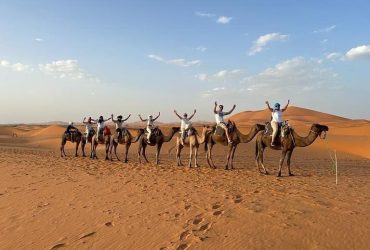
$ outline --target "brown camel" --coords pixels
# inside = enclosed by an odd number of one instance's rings
[[[183,164],[181,161],[181,151],[184,147],[185,146],[190,148],[189,159],[188,167],[189,166],[190,168],[192,164],[192,160],[193,152],[194,150],[194,162],[196,167],[199,167],[197,160],[198,149],[199,149],[200,144],[204,143],[206,139],[206,135],[211,131],[209,127],[207,126],[203,126],[203,130],[200,136],[197,131],[194,129],[192,130],[192,134],[185,138],[184,143],[185,144],[181,144],[181,135],[179,135],[176,139],[176,143],[175,147],[171,148],[169,152],[174,148],[176,147],[176,154],[177,166],[183,166]]]
[[[67,141],[69,141],[73,143],[76,143],[75,151],[75,155],[77,158],[78,154],[78,148],[80,143],[82,139],[82,135],[80,131],[76,130],[78,131],[72,131],[69,133],[63,133],[62,138],[60,150],[61,152],[61,157],[65,157],[66,156],[65,149],[65,145]]]
[[[247,135],[242,134],[237,128],[234,122],[228,121],[228,125],[234,128],[229,132],[231,143],[228,143],[225,133],[223,129],[216,126],[214,129],[217,133],[212,132],[206,140],[205,144],[205,148],[207,152],[206,156],[208,165],[212,168],[217,168],[213,162],[212,157],[212,149],[215,144],[219,144],[230,147],[227,155],[227,159],[225,167],[225,170],[233,169],[233,162],[235,151],[239,143],[247,143],[251,141],[256,135],[260,131],[265,130],[265,125],[256,124],[252,127]]]
[[[169,135],[164,135],[160,129],[158,128],[152,129],[155,131],[153,131],[150,139],[150,143],[149,144],[147,138],[146,134],[142,134],[139,139],[138,156],[139,161],[141,164],[141,156],[143,157],[146,163],[149,163],[146,156],[146,148],[148,145],[151,146],[156,146],[156,163],[158,166],[159,162],[159,157],[161,148],[163,144],[163,143],[168,142],[173,138],[174,134],[180,130],[180,128],[178,127],[172,127],[171,132]]]
[[[295,147],[305,147],[310,145],[319,137],[324,139],[326,134],[329,129],[327,126],[318,124],[313,124],[308,135],[304,137],[299,136],[292,128],[286,128],[285,132],[286,136],[282,137],[276,139],[276,146],[271,146],[271,137],[270,133],[266,133],[262,132],[258,134],[256,141],[256,164],[259,171],[261,172],[260,167],[261,165],[264,174],[268,174],[268,173],[263,163],[263,153],[265,148],[269,147],[275,150],[282,150],[282,152],[279,163],[279,170],[277,176],[280,177],[281,175],[281,169],[284,162],[286,155],[287,157],[287,164],[288,168],[289,176],[293,176],[290,166],[292,153]],[[324,135],[325,136],[321,137],[321,135],[324,131]]]
[[[93,159],[96,158],[97,160],[96,149],[99,144],[104,144],[105,146],[105,160],[108,160],[108,154],[110,146],[111,137],[110,130],[109,133],[99,133],[94,135],[92,139],[92,147],[91,156],[89,156]]]
[[[117,155],[117,150],[118,144],[124,144],[125,146],[125,158],[124,162],[127,163],[128,159],[128,152],[132,142],[133,143],[134,143],[138,141],[140,137],[144,132],[144,130],[143,129],[139,129],[137,132],[137,133],[136,137],[133,137],[129,131],[130,130],[126,129],[122,136],[119,139],[119,134],[117,133],[113,136],[111,140],[110,153],[110,160],[113,160],[112,151],[113,147],[114,149],[114,153],[117,159],[120,160]]]
[[[90,151],[91,153],[93,149],[93,143],[92,145],[93,139],[94,134],[95,136],[95,130],[92,129],[92,130],[88,136],[85,132],[82,136],[81,145],[81,147],[83,155],[83,157],[86,157],[85,151],[85,147],[88,142],[90,145]],[[90,158],[92,158],[92,156],[90,152]]]

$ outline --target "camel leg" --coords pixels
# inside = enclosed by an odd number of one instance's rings
[[[142,164],[141,159],[142,145],[143,144],[139,144],[137,153],[138,157],[138,160],[141,165],[141,162]]]
[[[263,170],[263,172],[262,173],[267,175],[269,174],[265,167],[263,162],[264,156],[264,149],[265,149],[262,145],[260,149],[259,147],[258,157],[259,155],[259,163]],[[260,169],[259,167],[259,170],[261,173]]]
[[[212,149],[214,145],[215,144],[210,144],[208,148],[207,156],[207,160],[210,167],[216,169],[216,167],[212,159]]]
[[[285,157],[287,153],[287,151],[283,149],[282,152],[281,157],[279,161],[279,170],[277,176],[280,177],[281,177],[281,171],[283,163],[284,163]]]
[[[231,145],[229,145],[229,150],[227,155],[227,159],[225,167],[225,170],[229,170],[230,159],[232,150],[233,150],[233,146]]]
[[[193,147],[190,143],[189,147],[190,149],[189,154],[189,158],[188,167],[191,168],[193,155]]]
[[[78,155],[78,149],[80,142],[78,141],[76,141],[75,155],[76,158]]]
[[[231,155],[231,161],[230,159],[231,162],[230,163],[231,169],[234,169],[233,162],[235,154],[236,148],[237,147],[236,144],[233,148]]]
[[[62,157],[66,156],[65,155],[64,150],[64,146],[63,141],[60,148],[61,156]]]
[[[146,146],[148,145],[144,144],[142,150],[142,154],[144,158],[144,160],[147,162],[145,163],[149,163],[149,162],[146,156]]]
[[[291,158],[293,150],[291,150],[287,152],[287,163],[289,176],[293,176],[295,175],[291,173],[291,168],[290,166],[291,162]]]
[[[109,160],[109,156],[108,158],[110,145],[111,144],[107,143],[105,145],[105,152],[106,152],[105,156],[105,160]]]
[[[130,146],[130,143],[127,143],[125,146],[125,157],[124,162],[127,163],[128,161],[128,154]]]
[[[86,143],[82,141],[81,144],[82,153],[83,155],[81,156],[86,157],[85,151],[85,147]]]
[[[163,144],[157,144],[156,149],[156,162],[157,166],[159,163],[160,152],[162,145]]]
[[[194,153],[195,163],[195,167],[199,168],[200,166],[198,164],[197,159],[199,146],[196,146],[194,150],[195,152]]]
[[[181,151],[183,147],[180,143],[177,147],[176,154],[177,166],[183,166],[182,162],[181,161]]]

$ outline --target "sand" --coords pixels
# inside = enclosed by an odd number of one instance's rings
[[[60,159],[59,152],[60,135],[65,129],[59,126],[1,126],[0,132],[0,249],[213,249],[367,249],[370,242],[370,216],[369,212],[370,198],[370,155],[368,151],[370,132],[368,120],[356,121],[323,114],[311,114],[304,119],[293,112],[291,120],[299,134],[305,135],[313,118],[325,120],[330,128],[327,141],[318,140],[310,147],[297,149],[292,158],[292,170],[295,176],[287,177],[287,168],[283,167],[283,178],[275,177],[279,152],[267,150],[265,162],[271,175],[265,176],[258,173],[254,163],[254,141],[240,146],[236,152],[235,171],[223,171],[225,147],[215,146],[215,162],[219,169],[209,169],[205,161],[203,148],[199,156],[201,168],[175,167],[174,153],[168,155],[168,149],[174,145],[174,140],[164,145],[159,166],[152,164],[142,165],[138,163],[136,155],[137,144],[132,145],[128,163],[104,161],[102,147],[98,151],[99,160],[73,156],[73,144],[67,146],[68,157]],[[339,182],[337,186],[328,150],[336,148],[338,155]],[[248,131],[251,121],[240,115],[233,118],[243,131]],[[151,147],[148,152],[149,161],[154,162],[154,151]],[[188,149],[183,150],[183,162],[187,160]],[[259,114],[248,112],[258,119],[264,118]],[[162,124],[166,133],[170,126]],[[120,145],[118,153],[123,154],[123,149]],[[18,134],[17,138],[12,137],[13,132]]]

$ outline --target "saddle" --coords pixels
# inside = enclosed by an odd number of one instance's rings
[[[189,137],[196,134],[197,133],[195,129],[192,127],[187,129],[184,131],[183,139],[184,138]]]
[[[100,129],[98,132],[98,140],[103,142],[104,141],[104,137],[108,135],[109,136],[111,135],[111,131],[109,127],[104,127],[104,129]]]
[[[226,136],[225,133],[225,131],[221,126],[217,125],[214,127],[213,128],[213,132],[215,135],[222,136]],[[228,121],[226,125],[228,130],[229,134],[234,132],[236,127],[235,123],[231,121]]]
[[[283,138],[287,137],[291,132],[294,129],[289,125],[288,121],[283,121],[285,122],[279,123],[278,130],[276,138],[275,137],[276,142],[278,142]],[[272,135],[273,131],[272,127],[270,122],[266,122],[266,124],[264,134],[271,135]]]
[[[71,142],[75,142],[78,134],[79,134],[81,133],[77,130],[78,131],[72,131],[66,132],[67,136],[67,140],[70,140]]]
[[[161,130],[157,127],[154,127],[150,130],[152,131],[151,134],[150,141],[155,141],[155,138],[158,136],[162,135],[162,134]],[[148,132],[146,130],[145,134],[147,137]]]
[[[127,135],[128,131],[126,128],[120,128],[122,129],[118,129],[117,133],[118,131],[118,136],[121,137],[125,135]]]

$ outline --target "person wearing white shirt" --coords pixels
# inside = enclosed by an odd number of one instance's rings
[[[230,111],[226,112],[223,112],[223,105],[219,105],[219,109],[217,111],[217,102],[215,102],[214,111],[216,122],[217,126],[218,126],[224,129],[227,139],[229,144],[232,143],[231,139],[230,139],[228,130],[227,125],[224,120],[224,116],[227,115],[231,114],[234,110],[236,106],[237,105],[233,105],[233,107]]]
[[[288,102],[286,106],[282,109],[280,109],[280,104],[278,103],[277,102],[274,106],[274,108],[271,108],[268,101],[265,102],[268,108],[272,113],[271,114],[271,126],[273,131],[272,136],[271,146],[275,146],[275,142],[278,130],[280,124],[284,121],[282,117],[282,113],[286,111],[290,102],[290,100],[288,100]]]
[[[128,115],[126,119],[121,119],[123,118],[122,115],[117,116],[117,120],[115,120],[113,114],[111,114],[111,118],[113,123],[115,123],[116,127],[116,131],[118,134],[118,141],[122,136],[124,128],[125,130],[124,122],[128,120],[131,115],[131,114]]]
[[[183,146],[186,135],[187,130],[191,128],[192,126],[191,122],[189,121],[192,119],[196,112],[196,110],[194,110],[194,112],[188,119],[188,117],[187,113],[184,113],[182,118],[174,109],[174,111],[175,115],[181,120],[180,131],[181,136],[180,138],[180,142]]]
[[[86,122],[86,117],[84,117],[83,122],[84,125],[85,123],[86,128],[85,132],[86,136],[86,143],[88,143],[88,140],[92,133],[93,129],[93,124],[96,124],[95,120],[93,120],[90,116]]]
[[[100,116],[99,119],[95,120],[97,123],[97,129],[98,133],[97,131],[98,134],[102,134],[104,133],[104,129],[106,125],[105,126],[105,122],[110,120],[112,118],[104,119],[103,116]]]
[[[148,143],[150,144],[151,142],[150,143],[150,138],[152,133],[152,129],[155,127],[154,122],[159,118],[160,114],[160,111],[158,115],[155,119],[152,115],[149,115],[147,119],[143,119],[140,115],[140,114],[138,115],[141,121],[143,122],[147,122],[147,126],[146,129],[148,133],[147,138]]]

